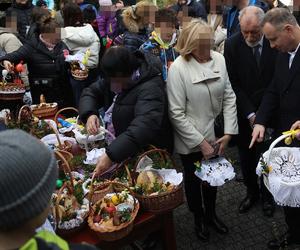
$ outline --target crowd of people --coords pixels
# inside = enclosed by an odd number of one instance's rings
[[[222,235],[228,233],[228,228],[216,214],[217,188],[201,181],[194,173],[196,169],[195,162],[223,155],[227,145],[237,145],[243,178],[247,192],[238,209],[238,213],[247,213],[261,197],[263,214],[272,218],[276,206],[272,196],[255,172],[261,154],[267,150],[270,144],[281,132],[300,128],[299,96],[300,89],[298,85],[300,61],[300,28],[297,22],[299,16],[278,0],[235,0],[229,3],[225,0],[215,1],[178,0],[160,8],[151,2],[145,1],[123,0],[113,1],[61,0],[56,9],[52,0],[13,0],[12,6],[7,10],[0,27],[0,67],[10,72],[21,60],[25,65],[21,77],[26,87],[24,98],[26,104],[39,103],[41,93],[48,102],[57,102],[59,107],[73,106],[79,109],[80,120],[85,123],[88,134],[97,134],[102,120],[109,131],[116,136],[98,161],[95,171],[100,176],[115,163],[119,163],[136,154],[149,145],[165,149],[180,156],[184,171],[184,183],[188,207],[193,215],[196,235],[202,241],[209,241],[209,231],[211,227]],[[47,213],[49,197],[54,188],[53,156],[45,150],[36,150],[37,142],[18,131],[0,132],[0,152],[1,165],[0,191],[0,249],[34,249],[22,248],[35,234],[35,229],[41,225]],[[280,239],[270,240],[267,245],[271,249],[278,249],[286,245],[300,244],[300,208],[283,207],[288,230]],[[85,78],[75,74],[72,63],[66,61],[67,56],[84,54]],[[50,240],[50,236],[40,235],[34,237],[39,250],[52,242],[63,245],[67,242]],[[23,175],[31,176],[30,181],[14,185]],[[1,101],[0,107],[5,109],[9,103]],[[27,146],[22,140],[26,140],[33,148]],[[295,140],[291,146],[300,146]],[[35,169],[35,163],[44,167]],[[10,152],[12,147],[16,153]]]

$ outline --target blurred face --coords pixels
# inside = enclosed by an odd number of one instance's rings
[[[221,13],[223,8],[223,1],[221,0],[210,0],[210,10],[209,10],[211,14],[214,14]]]
[[[25,4],[23,5],[27,4],[28,0],[16,0],[16,3],[19,4]]]
[[[178,4],[182,6],[182,5],[186,5],[187,1],[185,0],[178,0]]]
[[[155,29],[160,35],[161,39],[165,42],[170,42],[175,31],[175,26],[173,24],[166,22],[161,22],[159,23],[155,23]]]
[[[110,83],[111,91],[117,94],[121,93],[122,90],[127,88],[131,80],[131,77],[111,77],[110,79]]]
[[[43,33],[42,35],[43,39],[50,43],[55,44],[57,44],[60,40],[61,42],[61,30],[60,28],[56,28],[56,31],[53,33]]]
[[[155,22],[155,12],[157,11],[157,7],[155,6],[145,6],[142,8],[142,12],[141,16],[143,16],[143,23],[146,24],[154,24]]]
[[[272,25],[270,23],[266,23],[263,28],[263,32],[266,38],[269,40],[271,48],[274,48],[282,52],[289,52],[295,50],[295,43],[292,31],[293,31],[293,27],[291,25],[287,24],[281,29],[277,29]]]
[[[242,18],[242,20],[240,22],[241,32],[248,46],[252,47],[256,46],[261,39],[263,34],[262,31],[261,26],[260,26],[258,21],[257,18],[253,19],[254,18],[250,19]]]
[[[212,47],[213,41],[212,35],[208,33],[203,33],[197,41],[194,42],[197,44],[196,49],[192,52],[192,56],[198,61],[206,61],[210,59],[210,52]]]
[[[179,23],[180,27],[184,27],[191,21],[192,17],[188,16],[188,6],[183,6],[182,9],[182,11],[179,11],[177,15],[177,19]]]

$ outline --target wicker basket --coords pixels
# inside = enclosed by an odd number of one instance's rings
[[[70,182],[65,182],[58,192],[58,196],[54,209],[57,209],[62,193],[65,188],[67,188],[70,195],[73,195],[74,191],[74,180],[69,163],[68,162],[62,153],[63,152],[55,151],[56,158],[62,162],[57,166],[63,170],[65,174],[69,176],[70,180]],[[67,237],[83,229],[86,225],[86,220],[89,214],[88,212],[87,212],[84,217],[84,221],[78,226],[71,229],[61,229],[57,227],[56,231],[60,236],[64,236]],[[57,224],[59,221],[59,219],[56,215],[56,219],[55,217]],[[74,204],[77,205],[79,204]]]
[[[267,188],[273,196],[276,203],[281,206],[292,207],[300,207],[300,199],[299,188],[300,184],[299,177],[299,172],[296,170],[299,169],[299,158],[297,158],[299,154],[299,147],[282,146],[276,147],[279,142],[283,141],[288,146],[295,139],[297,134],[300,133],[300,129],[283,132],[281,136],[280,136],[272,142],[267,151],[262,155],[261,160],[265,161],[264,168],[260,160],[257,167],[256,172],[259,176],[262,174],[264,183]],[[283,172],[285,176],[289,176],[289,179],[283,178],[282,177]],[[282,163],[277,162],[281,159]],[[283,156],[280,154],[283,153]]]
[[[184,202],[183,187],[182,182],[180,185],[176,186],[173,190],[156,195],[142,195],[135,193],[135,196],[139,201],[143,210],[148,211],[155,213],[161,213],[174,209],[180,205]],[[134,168],[134,172],[136,172],[137,167],[140,161],[146,156],[152,153],[159,153],[159,154],[165,161],[168,157],[172,162],[173,166],[177,166],[176,165],[174,161],[168,152],[165,150],[154,148],[142,154],[138,159],[136,163]],[[135,180],[137,179],[133,178],[134,182],[137,181]]]
[[[72,111],[76,113],[77,116],[79,111],[77,111],[79,110],[73,107],[65,107],[67,108],[63,108],[57,111],[54,117],[54,120],[58,126],[58,121],[57,119],[62,112],[68,111]]]
[[[84,69],[84,70],[80,68],[79,64],[77,62],[73,62],[72,64],[71,62],[71,74],[75,80],[82,81],[87,79],[88,77],[89,72],[87,68]]]
[[[63,237],[69,237],[77,233],[86,227],[87,223],[87,220],[86,220],[89,214],[89,212],[87,212],[84,217],[83,220],[84,220],[79,226],[69,229],[60,229],[57,225],[56,232],[57,234]],[[58,192],[58,196],[57,201],[54,208],[55,210],[59,203],[62,193],[65,188],[67,188],[70,194],[73,195],[73,188],[68,188],[71,186],[66,183],[64,183],[64,184],[60,190]],[[55,217],[57,224],[59,219],[58,217],[57,217]]]
[[[58,107],[57,103],[48,103],[44,105],[44,106],[40,104],[41,105],[31,105],[31,108],[34,115],[39,118],[49,117],[53,117],[56,114]]]
[[[63,171],[65,174],[69,176],[71,185],[70,187],[72,190],[73,193],[74,182],[73,175],[71,173],[72,170],[68,161],[66,158],[65,154],[66,152],[59,151],[55,150],[54,152],[57,160],[59,161],[58,165],[59,169]]]
[[[62,143],[60,139],[59,133],[57,129],[55,128],[50,124],[49,125],[50,127],[53,131],[56,136],[58,144],[58,150],[67,151],[71,153],[72,149],[72,143],[70,141],[66,140]]]
[[[92,204],[94,204],[100,200],[108,193],[114,192],[113,191],[114,189],[112,185],[102,185],[102,183],[96,184],[98,185],[93,185],[94,180],[96,175],[94,173],[91,180],[91,183],[88,195],[88,198]]]
[[[126,236],[132,231],[133,227],[133,223],[139,209],[139,204],[130,190],[129,190],[134,200],[134,210],[131,215],[131,220],[125,223],[123,223],[119,226],[116,226],[108,228],[101,228],[96,226],[93,221],[94,211],[96,207],[96,205],[102,200],[100,200],[92,206],[90,206],[91,211],[89,216],[88,219],[88,224],[90,228],[94,231],[101,240],[108,241],[115,241],[125,237]],[[123,185],[125,189],[129,187],[127,187],[121,183],[109,181],[102,184],[97,187],[103,190],[105,186],[110,185]]]
[[[0,100],[10,101],[11,100],[22,100],[25,93],[25,85],[23,84],[10,83],[0,87]]]
[[[120,182],[123,184],[127,186],[132,187],[133,185],[132,175],[129,169],[128,164],[130,160],[131,159],[128,159],[124,161],[117,166],[114,174],[112,180],[113,178],[113,181],[121,182],[116,180],[116,175],[120,169],[125,168],[126,174],[128,179],[128,183],[126,183]],[[124,189],[122,185],[116,185],[118,184],[114,185],[114,189],[118,192],[123,190]]]

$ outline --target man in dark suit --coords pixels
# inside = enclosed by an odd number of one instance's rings
[[[265,36],[270,42],[271,47],[278,49],[281,53],[278,54],[273,81],[272,82],[265,94],[256,116],[250,147],[252,147],[255,141],[261,142],[264,136],[266,125],[271,118],[273,112],[278,111],[278,116],[276,120],[276,132],[280,133],[290,129],[295,122],[300,119],[300,51],[299,47],[300,43],[300,29],[295,18],[287,9],[281,8],[276,8],[269,11],[266,15],[263,22],[263,32]],[[286,222],[288,226],[287,234],[279,242],[273,240],[268,243],[269,248],[274,249],[278,249],[286,244],[288,245],[295,244],[300,244],[300,208],[289,207],[285,206],[284,209]],[[299,142],[294,142],[294,146],[299,146]]]
[[[260,8],[264,11],[266,12],[268,9],[268,5],[264,1],[258,0],[233,0],[232,3],[232,7],[229,9],[224,11],[223,18],[225,20],[225,24],[227,29],[227,38],[229,38],[234,34],[240,31],[239,14],[242,9],[248,6],[256,6]]]
[[[260,8],[253,6],[249,6],[240,11],[240,20],[241,30],[226,41],[224,53],[229,77],[237,98],[237,103],[239,130],[239,134],[237,140],[244,182],[247,188],[247,195],[242,201],[239,208],[239,213],[244,213],[248,211],[259,198],[260,192],[257,175],[255,170],[260,156],[268,146],[264,145],[250,149],[248,147],[250,142],[253,124],[255,119],[255,115],[259,106],[265,90],[272,80],[277,53],[275,49],[270,48],[269,42],[263,36],[261,25],[264,16],[264,12]],[[274,211],[274,203],[272,197],[262,184],[263,211],[266,216],[272,216]]]

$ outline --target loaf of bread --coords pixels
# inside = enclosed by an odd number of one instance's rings
[[[142,186],[147,192],[153,189],[153,188],[155,184],[159,184],[159,185],[163,184],[163,178],[159,175],[157,171],[153,170],[145,170],[140,173],[137,179],[137,185]]]

